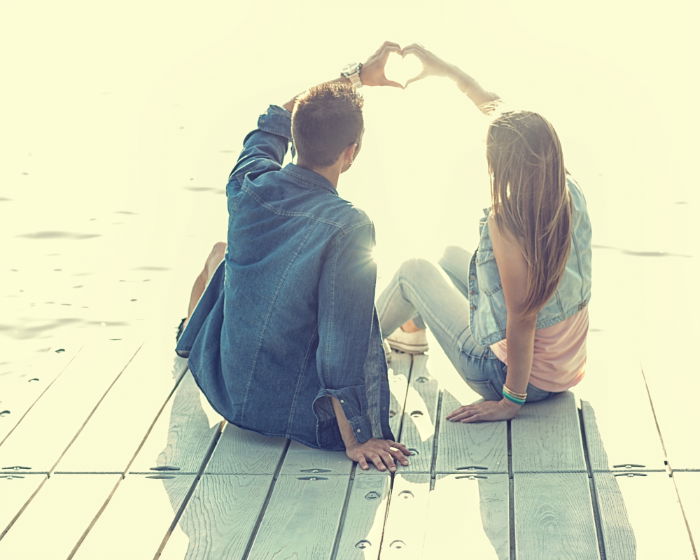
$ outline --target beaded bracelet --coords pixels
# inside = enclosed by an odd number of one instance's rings
[[[502,392],[503,397],[510,401],[520,405],[524,405],[526,401],[527,397],[527,393],[517,393],[511,390],[504,384]]]

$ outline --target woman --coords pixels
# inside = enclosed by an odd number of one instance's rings
[[[449,77],[483,112],[495,114],[487,135],[487,160],[491,181],[492,206],[484,211],[480,224],[480,242],[474,255],[458,248],[448,248],[438,267],[425,260],[412,260],[403,264],[377,302],[383,336],[391,348],[419,354],[427,349],[426,325],[469,386],[486,400],[457,408],[446,417],[450,420],[464,422],[505,420],[516,416],[523,403],[538,401],[576,385],[584,374],[591,279],[591,230],[584,195],[565,169],[559,140],[551,124],[538,114],[526,111],[495,113],[499,99],[458,68],[451,66],[418,44],[403,49],[403,55],[414,54],[422,61],[424,70],[415,80],[431,75]]]

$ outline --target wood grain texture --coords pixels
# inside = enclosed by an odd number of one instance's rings
[[[459,400],[448,391],[442,391],[442,407],[438,441],[438,453],[435,470],[439,473],[462,472],[477,472],[508,473],[507,425],[506,422],[464,423],[450,422],[445,419],[446,415],[467,402]]]
[[[105,508],[78,548],[73,557],[77,560],[95,560],[150,559],[154,557],[195,479],[193,475],[129,475],[119,485]]]
[[[0,415],[0,445],[41,397],[54,383],[78,354],[81,348],[77,347],[64,349],[56,348],[43,353],[20,373],[0,379],[0,411],[5,413]]]
[[[517,417],[511,421],[512,463],[513,472],[586,472],[578,413],[574,396],[569,390],[540,402],[531,403],[524,406]]]
[[[388,376],[390,392],[390,416],[389,423],[394,436],[398,438],[400,434],[401,421],[403,416],[409,379],[410,379],[412,364],[412,355],[395,351],[392,351],[391,360],[389,368]]]
[[[559,560],[595,560],[600,559],[588,477],[582,473],[552,473],[540,474],[524,473],[514,475],[514,509],[516,557],[520,559],[555,558]]]
[[[169,536],[166,544],[160,556],[160,560],[239,560],[243,555],[253,531],[260,511],[263,506],[272,479],[272,475],[204,475],[200,480],[177,525]]]
[[[189,370],[183,377],[175,392],[164,408],[128,470],[133,473],[143,473],[163,470],[183,473],[196,474],[202,466],[207,457],[213,438],[217,436],[221,428],[222,419],[211,407],[197,386]]]
[[[400,441],[415,453],[409,458],[410,464],[406,467],[402,467],[401,471],[407,473],[416,472],[430,472],[432,463],[434,442],[435,427],[437,418],[438,392],[438,384],[436,379],[431,376],[427,368],[427,355],[414,355],[412,371],[405,403]]]
[[[429,495],[426,537],[423,554],[424,558],[477,558],[481,560],[510,560],[509,505],[509,482],[507,474],[488,474],[481,478],[473,476],[461,475],[438,476]]]
[[[10,474],[0,475],[0,539],[8,528],[8,526],[37,489],[41,484],[47,480],[47,476],[39,474],[33,475]]]
[[[397,474],[394,478],[394,482],[388,508],[381,551],[381,560],[392,559],[422,559],[424,541],[427,530],[427,508],[429,496],[430,480],[430,474]]]
[[[673,477],[684,513],[688,528],[695,544],[696,550],[700,547],[700,472],[675,472]]]
[[[329,558],[337,532],[349,481],[348,476],[307,476],[281,475],[277,481],[262,522],[250,552],[249,558],[257,560],[278,559],[302,559]]]
[[[170,394],[186,370],[187,362],[173,353],[171,341],[147,341],[117,381],[76,439],[56,466],[56,472],[111,472],[124,473]],[[100,449],[99,454],[94,451]]]
[[[666,473],[651,472],[639,477],[632,474],[594,473],[594,479],[601,517],[601,524],[607,560],[649,560],[663,558],[672,558],[676,560],[692,560],[694,556],[673,482]]]
[[[140,343],[124,341],[107,341],[84,349],[32,409],[0,447],[0,471],[9,466],[27,466],[36,472],[49,472],[81,429],[111,385],[119,376],[139,348]],[[41,445],[28,445],[28,442],[41,441]]]
[[[121,477],[114,475],[53,475],[42,487],[23,513],[0,542],[0,558],[25,558],[29,559],[50,558],[66,558],[70,553]]]
[[[379,474],[374,476],[362,476],[354,479],[337,548],[336,560],[368,560],[377,559],[379,555],[390,488],[390,477]]]
[[[625,470],[624,465],[635,465],[634,469],[665,470],[664,453],[642,374],[641,365],[634,348],[624,342],[625,338],[607,330],[603,332],[590,332],[588,339],[588,350],[587,377],[573,390],[581,400],[582,415],[592,470]]]
[[[313,475],[325,476],[330,475],[342,475],[349,476],[352,468],[353,463],[346,455],[344,451],[334,451],[322,450],[308,447],[296,441],[292,441],[289,446],[281,470],[281,474],[288,475],[308,476]]]
[[[287,445],[287,440],[283,438],[265,436],[249,430],[243,429],[226,422],[224,429],[205,471],[210,474],[273,474]]]

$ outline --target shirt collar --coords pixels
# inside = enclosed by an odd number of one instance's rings
[[[321,175],[309,169],[304,168],[292,163],[288,163],[281,171],[297,184],[301,186],[304,186],[320,188],[327,190],[337,195],[337,191],[330,181]]]

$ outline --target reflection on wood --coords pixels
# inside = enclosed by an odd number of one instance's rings
[[[156,553],[196,477],[188,475],[129,475],[121,482],[104,510],[77,550],[74,559],[79,560],[114,560],[152,558]]]
[[[343,507],[348,485],[348,477],[336,475],[328,476],[316,475],[300,476],[282,475],[277,481],[263,520],[251,549],[250,557],[259,560],[278,558],[330,558]]]
[[[302,476],[313,475],[327,476],[331,474],[336,475],[344,475],[349,476],[352,466],[352,462],[347,457],[344,451],[334,451],[322,450],[308,447],[296,441],[292,441],[289,446],[282,466],[281,473],[285,475],[298,475]]]
[[[39,474],[35,475],[7,474],[0,476],[0,512],[0,539],[3,536],[9,525],[24,505],[30,498],[42,482],[47,480],[46,475]]]
[[[423,547],[427,522],[427,511],[430,483],[430,474],[397,474],[395,477],[389,505],[381,551],[381,559],[423,559]]]
[[[454,558],[467,557],[482,560],[508,560],[510,555],[509,506],[509,483],[507,474],[493,475],[489,474],[476,476],[452,475],[436,478],[434,488],[429,497],[427,535],[423,554],[425,558]]]
[[[657,560],[661,558],[670,557],[676,560],[690,560],[694,558],[681,510],[679,506],[672,480],[664,473],[629,474],[595,473],[594,479],[600,510],[602,531],[605,544],[606,558],[610,560]]]
[[[49,472],[77,434],[114,381],[121,373],[139,347],[138,343],[118,341],[108,341],[83,350],[51,387],[50,391],[39,400],[29,413],[0,447],[0,469],[9,466],[20,466],[31,467],[32,471]],[[27,445],[40,440],[42,445]]]
[[[194,493],[188,502],[178,523],[169,537],[160,557],[161,560],[238,560],[242,557],[251,536],[272,480],[272,476],[244,475],[204,475],[198,483]]]
[[[535,558],[550,558],[560,560],[599,560],[599,553],[588,476],[582,473],[548,473],[546,474],[515,474],[514,479],[514,512],[516,557],[524,559]]]
[[[283,438],[265,436],[249,430],[243,429],[226,422],[224,429],[205,471],[211,474],[243,474],[247,473],[262,474],[273,474],[278,466],[279,461],[287,446],[287,440]]]
[[[511,420],[512,448],[512,466],[514,472],[582,472],[586,471],[577,409],[574,396],[571,392],[567,391],[558,395],[553,396],[544,401],[526,404],[515,419]]]
[[[411,373],[412,359],[411,355],[395,351],[392,352],[389,374],[390,400],[390,417],[389,421],[391,430],[396,438],[400,438],[400,433],[401,421],[403,417],[404,407],[409,380]]]
[[[700,544],[700,472],[680,472],[674,474],[674,480],[683,509],[690,533],[697,549]]]
[[[0,541],[0,558],[25,558],[29,559],[52,558],[67,558],[70,553],[119,480],[118,475],[54,475],[46,482],[5,536]]]

